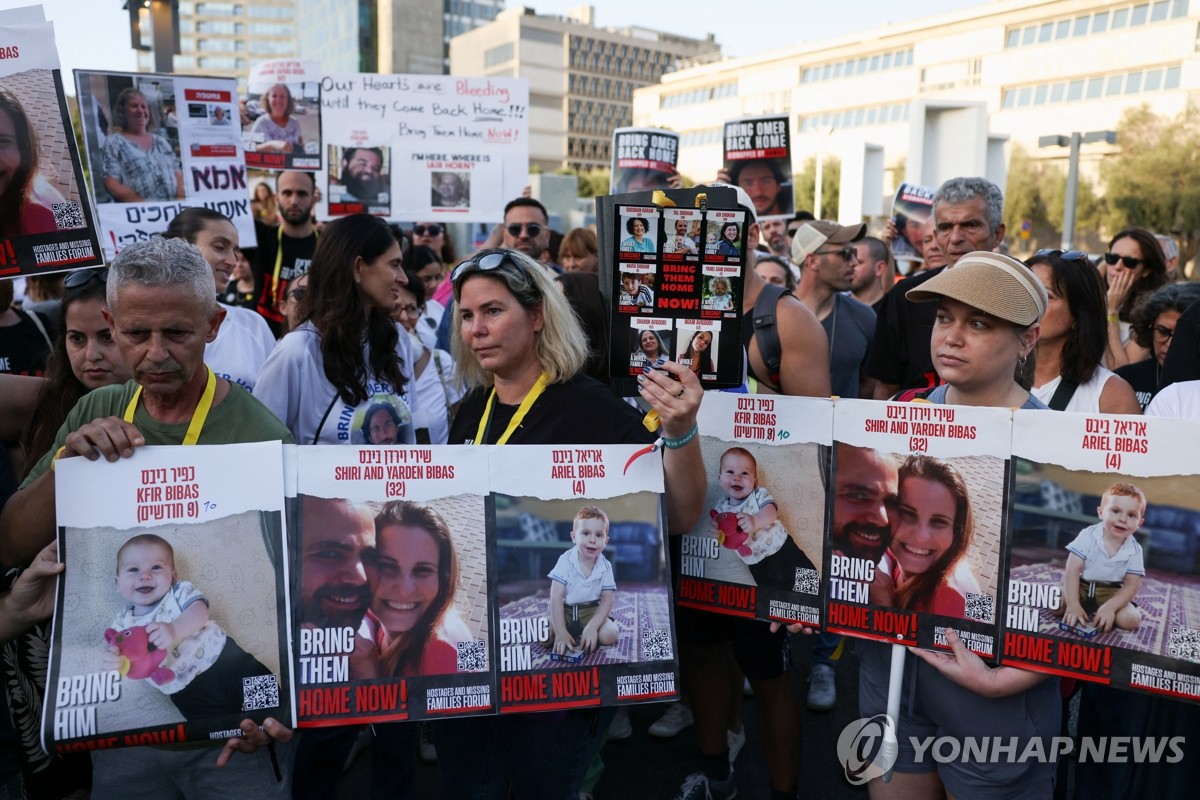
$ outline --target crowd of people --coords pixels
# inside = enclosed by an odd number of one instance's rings
[[[292,731],[271,720],[262,729],[247,720],[217,757],[205,749],[161,747],[97,751],[89,757],[45,756],[28,737],[41,713],[52,579],[62,571],[54,546],[54,464],[65,457],[116,460],[145,445],[276,440],[301,444],[564,444],[651,443],[640,412],[610,391],[607,323],[596,233],[583,227],[557,237],[545,206],[529,196],[513,199],[484,247],[461,260],[447,226],[434,221],[399,227],[363,214],[317,223],[312,173],[285,171],[253,190],[257,247],[244,249],[232,221],[214,210],[187,208],[160,238],[127,246],[108,267],[69,272],[44,303],[52,315],[14,305],[11,282],[0,282],[0,363],[13,375],[0,375],[0,435],[12,457],[0,460],[0,565],[25,568],[0,597],[6,686],[19,685],[0,717],[0,796],[207,796],[333,797],[350,750],[367,739],[374,750],[372,796],[410,797],[417,752],[437,759],[447,797],[586,797],[603,743],[631,735],[629,716],[607,709],[455,719],[420,729],[413,723]],[[742,391],[1088,412],[1200,417],[1200,287],[1183,279],[1153,232],[1132,228],[1116,233],[1102,257],[1046,249],[1021,262],[1007,254],[1002,191],[982,177],[948,179],[936,192],[931,221],[908,232],[919,259],[910,275],[896,275],[890,224],[879,236],[807,215],[776,216],[775,176],[739,171],[752,185],[733,185],[747,222],[717,243],[745,241],[747,270],[738,301],[744,316],[774,323],[743,327],[748,372]],[[443,671],[462,626],[450,606],[459,571],[450,526],[425,507],[395,501],[376,514],[351,503],[305,497],[299,616],[304,625],[371,623],[355,675],[412,675]],[[805,704],[818,713],[855,700],[837,696],[835,677],[849,643],[827,633],[792,639],[799,630],[678,607],[676,617],[683,700],[665,707],[650,733],[667,738],[695,726],[698,771],[680,779],[682,800],[736,797],[743,684],[753,690],[771,798],[796,798],[803,779],[799,745],[801,717],[790,661],[794,645],[813,651]],[[939,764],[914,758],[909,735],[1051,737],[1060,734],[1068,681],[1008,667],[989,668],[948,631],[949,653],[912,652],[899,725],[900,755],[891,782],[872,781],[871,798],[1053,797],[1055,768],[1045,763]],[[977,515],[954,466],[921,455],[893,463],[871,451],[839,448],[830,535],[836,551],[879,564],[872,601],[958,617],[972,578],[961,562]],[[666,526],[672,535],[689,532],[701,516],[707,483],[696,429],[701,374],[712,371],[712,334],[635,330],[627,347],[643,404],[658,411],[664,448]],[[1175,703],[1087,687],[1078,724],[1094,732],[1170,735],[1197,727]],[[885,712],[889,647],[857,642],[861,717]],[[143,97],[132,91],[118,99],[113,164],[131,143],[152,156],[157,145]],[[757,485],[752,456],[731,450],[725,456],[746,475],[724,487],[728,502],[774,521],[774,499]],[[175,193],[177,174],[151,168],[110,169],[105,184],[114,197]],[[1102,763],[1080,771],[1077,786],[1120,783],[1133,797],[1173,791],[1178,775],[1109,773]],[[293,146],[286,86],[264,95],[265,145]],[[656,232],[636,216],[622,225],[620,249],[653,253]],[[612,280],[627,305],[653,305],[651,289],[632,272]],[[585,513],[575,525],[594,538],[608,523]],[[8,221],[29,215],[18,200],[0,207]],[[725,279],[707,302],[735,302]],[[671,537],[671,565],[680,567],[679,537]],[[606,637],[602,614],[586,642]],[[931,559],[928,536],[944,538]]]

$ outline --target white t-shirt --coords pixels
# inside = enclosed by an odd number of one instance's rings
[[[778,552],[789,537],[781,521],[777,520],[765,528],[751,532],[744,545],[751,551],[749,555],[740,555],[746,564],[756,564],[765,558]],[[717,512],[743,513],[749,515],[757,514],[768,505],[777,505],[770,493],[764,487],[758,486],[742,501],[723,496],[715,505]]]
[[[169,655],[162,665],[175,673],[173,679],[164,684],[149,683],[165,694],[173,694],[183,689],[198,675],[213,665],[222,651],[227,639],[226,634],[218,624],[210,619],[200,630],[173,645]],[[209,603],[204,594],[188,581],[177,581],[156,605],[150,608],[145,608],[129,605],[113,620],[112,628],[119,631],[135,626],[146,626],[155,622],[170,623],[178,619],[189,606],[196,602]]]
[[[584,575],[579,561],[578,548],[573,546],[562,554],[547,577],[565,586],[563,603],[567,605],[575,605],[599,601],[603,590],[615,590],[615,583],[610,563],[602,553],[598,555],[590,575]]]
[[[1125,539],[1114,555],[1109,556],[1104,545],[1103,523],[1097,523],[1083,529],[1076,538],[1067,547],[1068,551],[1083,559],[1085,563],[1081,576],[1082,580],[1105,582],[1122,582],[1127,574],[1145,575],[1142,549],[1132,534]]]
[[[400,392],[368,372],[366,384],[368,400],[356,406],[348,406],[338,397],[335,389],[325,376],[319,334],[310,322],[305,322],[282,338],[261,368],[253,394],[287,426],[298,444],[348,444],[415,443],[412,413],[419,405],[412,390],[412,364],[407,333],[401,329],[396,349],[406,381],[404,389]],[[381,405],[388,405],[392,411],[389,415],[395,423],[396,441],[368,441],[369,419]],[[368,348],[364,343],[364,359]]]
[[[455,365],[449,353],[442,350],[431,350],[429,360],[421,374],[415,381],[415,391],[419,411],[413,411],[416,428],[427,427],[429,432],[431,444],[447,444],[450,418],[448,407],[458,403],[465,394],[465,389],[458,381],[455,375]]]
[[[206,345],[204,361],[218,376],[239,384],[249,392],[253,392],[257,376],[263,364],[274,348],[276,342],[266,321],[257,313],[247,308],[220,303],[226,314],[215,340]]]
[[[1109,379],[1116,377],[1114,372],[1102,366],[1098,366],[1089,381],[1078,386],[1064,410],[1070,412],[1093,413],[1100,413],[1099,403],[1103,389]],[[1031,388],[1031,394],[1043,403],[1048,405],[1061,382],[1061,375],[1039,387]]]
[[[1143,413],[1147,416],[1169,417],[1183,419],[1200,419],[1200,380],[1193,380],[1173,383],[1161,389],[1147,407]]]

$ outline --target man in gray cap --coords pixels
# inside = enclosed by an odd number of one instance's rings
[[[796,294],[822,324],[829,342],[831,386],[834,395],[848,398],[871,397],[874,382],[863,370],[866,353],[875,329],[875,312],[849,295],[857,261],[857,251],[853,244],[865,236],[865,224],[846,226],[824,220],[807,222],[796,231],[791,244],[792,259],[802,270]]]

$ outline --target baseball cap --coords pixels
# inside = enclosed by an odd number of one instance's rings
[[[986,313],[1017,325],[1027,326],[1040,320],[1046,309],[1048,298],[1044,287],[1036,275],[1022,263],[1010,257],[988,251],[975,251],[962,256],[953,268],[948,268],[905,294],[906,298],[915,302],[933,301],[944,297],[959,301]]]
[[[747,192],[742,188],[736,185],[718,182],[708,184],[713,187],[727,188],[735,191],[737,196],[738,205],[748,212],[748,223],[757,223],[757,218],[754,204]]]
[[[813,220],[807,222],[796,230],[791,246],[792,262],[798,265],[802,265],[807,255],[811,254],[826,244],[847,244],[861,240],[866,234],[866,223],[844,226],[828,220]]]

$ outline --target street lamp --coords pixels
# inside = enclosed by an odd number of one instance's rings
[[[1111,145],[1116,143],[1118,134],[1114,131],[1105,130],[1084,133],[1074,132],[1069,135],[1053,135],[1041,136],[1038,141],[1039,147],[1059,146],[1069,148],[1067,184],[1064,205],[1064,215],[1061,246],[1062,250],[1070,250],[1073,243],[1075,226],[1078,183],[1078,169],[1079,151],[1081,143],[1103,142]]]

